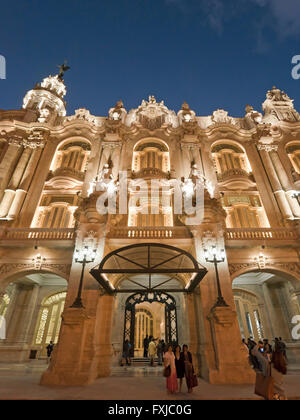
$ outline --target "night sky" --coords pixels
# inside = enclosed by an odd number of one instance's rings
[[[295,101],[295,105],[300,113],[300,80],[293,80],[291,59],[295,55],[300,55],[300,0],[116,0],[112,1],[94,0],[50,0],[38,0],[16,1],[1,3],[0,54],[5,56],[7,64],[7,80],[0,80],[0,109],[20,109],[26,92],[48,75],[57,73],[57,66],[67,59],[71,69],[65,76],[67,91],[67,112],[72,115],[75,109],[85,107],[95,115],[107,115],[108,109],[121,98],[127,110],[136,107],[151,94],[155,95],[157,100],[163,100],[170,109],[179,110],[183,101],[187,101],[197,114],[208,115],[218,108],[224,108],[233,116],[243,116],[245,107],[248,103],[260,110],[267,90],[274,85],[286,91]]]

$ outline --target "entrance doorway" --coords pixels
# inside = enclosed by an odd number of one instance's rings
[[[131,357],[143,357],[143,342],[146,335],[155,337],[153,339],[164,339],[166,343],[170,343],[174,344],[178,343],[177,313],[176,308],[176,301],[172,296],[166,293],[157,291],[153,292],[137,293],[129,297],[126,302],[125,309],[124,342],[127,340],[131,343]]]

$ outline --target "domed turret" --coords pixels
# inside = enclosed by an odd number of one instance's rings
[[[66,111],[64,98],[66,94],[66,89],[63,78],[64,70],[68,69],[68,66],[63,65],[59,74],[54,76],[49,76],[43,79],[42,83],[36,85],[32,90],[28,91],[23,100],[23,109],[29,110],[37,112],[38,120],[40,123],[54,122],[57,117],[62,117],[66,116]]]

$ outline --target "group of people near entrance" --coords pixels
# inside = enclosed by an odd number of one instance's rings
[[[256,343],[251,337],[247,341],[243,338],[243,344],[248,353],[248,359],[251,366],[255,371],[257,375],[256,380],[255,392],[266,399],[281,400],[286,400],[286,396],[284,386],[283,379],[287,372],[287,367],[288,363],[286,351],[286,346],[281,337],[273,339],[274,345],[270,344],[268,339],[265,339]]]
[[[187,345],[183,345],[182,351],[180,346],[175,343],[167,345],[164,340],[158,340],[151,336],[150,337],[146,336],[143,342],[144,350],[144,357],[150,357],[150,366],[154,366],[154,361],[157,354],[158,360],[158,364],[161,365],[164,363],[164,375],[166,379],[167,392],[174,393],[177,391],[182,392],[183,379],[185,378],[189,394],[191,393],[194,387],[198,385],[197,378],[194,371],[192,356]]]
[[[163,360],[163,354],[165,353],[166,349],[166,344],[164,340],[162,339],[156,339],[152,336],[148,337],[148,335],[147,334],[143,341],[144,353],[144,358],[150,357],[150,366],[154,366],[154,360],[157,354],[158,360],[158,364],[162,366]]]
[[[166,383],[167,391],[172,394],[177,391],[182,392],[183,379],[185,378],[187,387],[189,393],[192,393],[194,387],[198,386],[198,382],[197,377],[194,371],[192,356],[189,350],[187,345],[183,345],[182,351],[180,345],[168,345],[167,350],[164,354],[164,375],[166,378]]]

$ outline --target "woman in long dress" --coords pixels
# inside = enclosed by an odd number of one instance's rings
[[[168,392],[172,393],[176,392],[178,388],[177,377],[175,361],[175,356],[173,352],[173,348],[170,344],[167,351],[164,355],[164,365],[166,369],[169,365],[170,367],[170,371],[171,371],[170,375],[166,380],[166,384]]]
[[[185,375],[185,368],[184,363],[181,352],[181,348],[178,344],[175,349],[175,362],[177,378],[179,383],[179,390],[180,394],[182,390],[183,379]]]
[[[185,373],[187,388],[188,388],[188,392],[191,393],[193,392],[193,383],[194,371],[192,359],[192,356],[188,349],[188,345],[184,345],[183,348],[182,357],[184,364]]]
[[[274,395],[273,400],[285,400],[287,399],[284,387],[284,382],[283,378],[287,373],[287,363],[283,352],[277,347],[273,353],[271,363],[271,374],[274,380]]]

